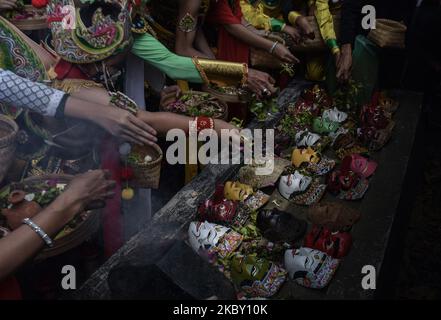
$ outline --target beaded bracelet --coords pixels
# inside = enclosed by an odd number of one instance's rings
[[[138,111],[138,107],[136,103],[126,95],[121,92],[117,91],[119,92],[108,92],[112,99],[109,101],[117,107],[124,110],[128,111],[133,114],[136,115]]]

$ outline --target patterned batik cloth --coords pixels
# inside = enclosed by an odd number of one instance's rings
[[[13,72],[0,69],[0,102],[18,108],[28,109],[32,111],[36,112],[45,116],[55,116],[57,110],[65,94],[64,92],[49,87],[43,84],[31,81],[14,74]]]

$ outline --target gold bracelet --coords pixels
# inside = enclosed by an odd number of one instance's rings
[[[244,64],[214,60],[205,59],[201,59],[197,57],[193,57],[193,62],[195,66],[199,72],[201,77],[206,84],[214,83],[222,87],[231,86],[237,86],[244,82],[244,78],[247,79],[247,71],[248,67],[245,68]]]

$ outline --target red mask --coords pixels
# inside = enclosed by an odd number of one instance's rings
[[[223,197],[223,185],[218,185],[212,199],[207,200],[199,206],[198,210],[199,220],[202,221],[206,221],[214,223],[231,223],[237,215],[237,202],[228,200]]]
[[[328,190],[332,193],[334,194],[338,194],[341,190],[346,190],[344,191],[350,190],[356,186],[359,180],[358,176],[352,171],[342,172],[338,170],[339,171],[334,171],[328,176],[327,181]]]
[[[314,249],[321,251],[334,258],[339,259],[343,258],[348,254],[350,249],[352,245],[352,235],[348,232],[332,232],[328,229],[315,225],[310,233],[305,237],[304,246],[309,248]]]
[[[366,105],[362,108],[361,115],[361,121],[362,127],[373,127],[377,129],[382,129],[386,128],[389,123],[389,119],[386,116],[383,109],[380,106],[376,105]]]

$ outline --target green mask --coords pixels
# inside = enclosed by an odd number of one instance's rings
[[[270,262],[264,259],[259,259],[256,255],[252,255],[242,256],[236,255],[232,260],[231,276],[234,283],[239,286],[248,285],[252,285],[256,281],[262,281],[268,272],[271,266]]]
[[[340,126],[340,124],[336,122],[331,121],[327,119],[324,119],[320,117],[314,119],[313,124],[313,130],[315,133],[322,134],[328,134],[336,131]]]

